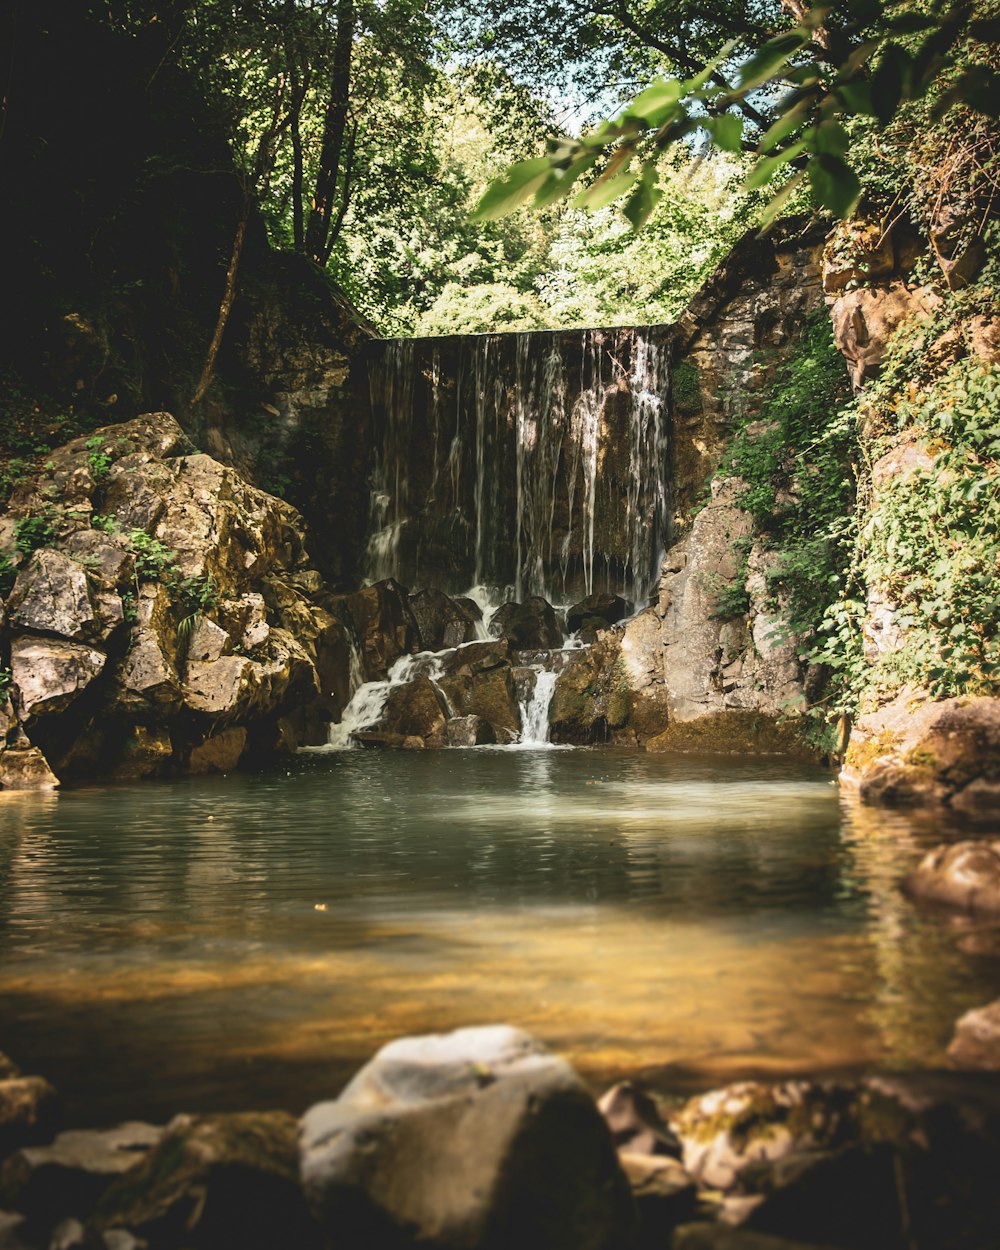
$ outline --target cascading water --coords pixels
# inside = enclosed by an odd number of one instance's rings
[[[521,708],[522,726],[520,740],[521,746],[540,746],[549,744],[549,711],[559,674],[557,670],[540,667],[535,668],[535,680],[529,696]]]
[[[377,452],[372,481],[367,575],[372,581],[391,576],[410,586],[431,586],[458,595],[472,584],[504,588],[518,601],[535,594],[561,604],[597,591],[611,591],[641,607],[655,587],[668,521],[668,385],[672,332],[667,326],[626,329],[482,335],[426,340],[402,340],[372,345],[369,365]]]

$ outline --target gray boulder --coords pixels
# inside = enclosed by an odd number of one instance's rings
[[[418,1245],[453,1250],[606,1250],[626,1244],[633,1231],[634,1210],[610,1135],[589,1094],[571,1068],[527,1034],[504,1025],[398,1040],[383,1048],[334,1101],[315,1105],[303,1118],[300,1144],[302,1180],[311,1210],[341,1250],[397,1250]]]

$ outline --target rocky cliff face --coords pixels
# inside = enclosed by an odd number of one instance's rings
[[[141,777],[176,772],[228,771],[242,760],[324,736],[324,725],[346,693],[349,652],[346,628],[322,604],[324,584],[305,552],[303,519],[292,506],[249,485],[234,469],[196,450],[170,415],[151,414],[74,441],[52,455],[40,477],[21,485],[0,525],[0,541],[10,582],[4,613],[3,650],[9,661],[0,713],[0,783],[7,787],[38,787],[81,776]]]

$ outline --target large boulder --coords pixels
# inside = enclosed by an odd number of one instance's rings
[[[623,619],[630,613],[630,605],[620,596],[606,592],[592,594],[567,609],[566,620],[567,629],[571,633],[575,633],[591,621],[599,621],[604,628]]]
[[[946,804],[973,822],[993,823],[1000,808],[1000,700],[984,696],[933,700],[923,692],[909,687],[884,706],[859,718],[853,729],[841,776],[844,783],[857,789],[863,802],[908,806],[925,803]]]
[[[489,623],[489,632],[497,637],[506,637],[515,650],[539,650],[558,648],[562,645],[563,637],[553,607],[541,596],[531,596],[522,603],[511,601],[504,603],[492,616]]]
[[[504,742],[514,741],[520,733],[521,719],[512,667],[507,660],[494,664],[464,667],[452,675],[442,677],[437,683],[457,717],[475,716],[489,724],[497,741]]]
[[[97,1234],[109,1229],[125,1229],[155,1246],[184,1246],[199,1250],[273,1250],[280,1245],[306,1250],[319,1245],[318,1231],[310,1219],[299,1187],[295,1120],[281,1112],[175,1117],[156,1146],[135,1166],[109,1185],[98,1204],[89,1226]]]
[[[93,591],[85,569],[79,561],[56,550],[45,548],[35,552],[28,564],[19,573],[7,605],[8,624],[14,629],[54,634],[80,642],[104,641],[124,620],[121,598],[113,591]]]
[[[452,599],[439,590],[429,589],[410,595],[409,604],[419,631],[421,647],[426,650],[437,651],[453,648],[476,639],[477,618],[467,603]]]
[[[41,718],[64,715],[101,674],[107,661],[106,654],[87,645],[54,638],[43,638],[26,635],[14,639],[11,648],[11,670],[15,704],[20,720],[28,724]]]
[[[366,681],[384,680],[393,662],[402,655],[413,653],[419,649],[419,630],[410,610],[405,589],[392,579],[386,579],[347,596],[343,601],[343,606],[351,619],[359,645],[362,669]]]
[[[413,680],[393,687],[390,691],[380,723],[380,730],[386,733],[420,737],[426,746],[442,746],[446,744],[446,711],[442,706],[442,700],[432,681],[426,676],[419,676]]]
[[[602,1250],[627,1244],[635,1214],[610,1136],[589,1094],[570,1067],[520,1030],[498,1026],[399,1040],[388,1045],[358,1073],[336,1101],[317,1104],[303,1116],[301,1142],[302,1180],[311,1210],[341,1250],[396,1249],[426,1245],[442,1250]]]

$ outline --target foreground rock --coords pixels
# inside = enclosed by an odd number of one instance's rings
[[[1000,841],[964,841],[952,845],[939,847],[927,854],[915,870],[906,877],[902,887],[910,896],[929,902],[973,912],[1000,914]]]
[[[14,1075],[0,1081],[0,1158],[22,1146],[50,1141],[59,1119],[59,1106],[57,1094],[53,1087],[43,1077]]]
[[[972,821],[993,822],[1000,811],[1000,699],[982,697],[933,701],[919,691],[907,689],[879,710],[860,717],[852,733],[841,779],[858,790],[862,801],[906,806],[926,803],[945,804]]]
[[[153,1246],[183,1246],[203,1250],[273,1250],[281,1245],[306,1250],[320,1245],[319,1233],[308,1214],[299,1185],[295,1120],[282,1112],[175,1117],[156,1146],[141,1163],[113,1182],[104,1194],[89,1225],[94,1234],[123,1228]]]
[[[293,507],[249,485],[235,470],[191,449],[174,418],[160,412],[104,429],[53,452],[40,476],[19,486],[11,500],[6,557],[20,568],[7,602],[5,647],[10,652],[10,697],[0,704],[0,787],[42,787],[78,776],[108,775],[131,779],[173,772],[227,771],[241,763],[307,741],[319,742],[348,685],[351,625],[324,605],[325,587],[304,552],[304,523]],[[27,557],[12,541],[17,525],[40,541]]]
[[[14,1208],[26,1216],[31,1233],[46,1234],[61,1220],[87,1214],[92,1210],[111,1182],[137,1164],[162,1135],[162,1129],[143,1123],[126,1123],[107,1130],[63,1132],[48,1146],[24,1146],[8,1158],[0,1171],[0,1204]]]
[[[507,638],[515,650],[534,650],[556,648],[562,646],[563,636],[552,606],[541,596],[531,596],[522,603],[510,601],[502,605],[492,616],[489,623],[489,630],[494,636]]]
[[[315,1105],[302,1119],[302,1181],[314,1216],[343,1250],[424,1245],[465,1250],[608,1250],[626,1243],[635,1220],[626,1181],[617,1161],[610,1135],[586,1089],[567,1064],[521,1031],[500,1026],[397,1041],[385,1047],[351,1082],[337,1101]]]

